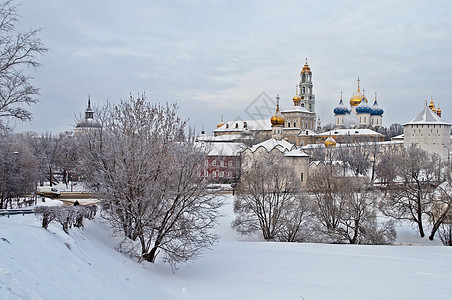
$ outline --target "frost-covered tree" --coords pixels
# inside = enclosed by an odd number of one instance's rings
[[[179,263],[196,259],[203,249],[211,247],[218,237],[212,232],[218,216],[218,209],[222,204],[220,198],[208,194],[207,183],[200,175],[206,158],[205,154],[195,145],[193,137],[184,135],[186,123],[177,116],[177,107],[168,105],[164,106],[149,104],[143,95],[141,98],[122,101],[118,106],[107,105],[103,108],[101,129],[88,131],[77,137],[82,157],[81,166],[85,180],[100,200],[107,217],[116,230],[123,236],[122,249],[136,255],[142,260],[154,262],[160,252],[164,252],[164,259],[174,267]]]
[[[20,135],[9,133],[1,133],[0,136],[1,143],[0,144],[0,208],[7,208],[8,204],[12,205],[12,200],[28,194],[32,194],[35,190],[35,186],[37,179],[37,174],[38,170],[37,166],[37,162],[26,142]]]
[[[35,58],[47,51],[38,36],[39,30],[31,30],[23,32],[16,32],[16,25],[19,20],[19,16],[17,13],[17,5],[11,0],[0,3],[0,117],[8,117],[25,121],[31,119],[32,114],[25,107],[37,102],[38,89],[31,84],[31,79],[30,75],[26,74],[25,69],[31,67],[37,68],[39,65]]]
[[[432,206],[434,199],[434,188],[438,181],[438,176],[439,160],[436,156],[432,156],[417,147],[411,147],[398,153],[390,160],[391,164],[386,164],[387,171],[394,176],[393,181],[388,183],[389,185],[388,192],[381,206],[382,211],[388,216],[392,217],[398,220],[408,220],[414,223],[418,228],[419,233],[421,237],[425,237],[424,223],[428,221],[427,216],[432,210]]]
[[[347,242],[353,244],[385,244],[393,242],[395,238],[395,232],[392,222],[378,224],[377,219],[376,199],[378,198],[370,188],[367,177],[347,177],[342,175],[342,166],[333,165],[331,162],[320,166],[310,174],[309,192],[313,195],[315,206],[315,213],[318,224],[319,240],[328,242],[341,243]]]
[[[234,202],[234,212],[238,215],[232,224],[239,233],[248,234],[260,231],[264,239],[268,240],[287,241],[291,242],[304,240],[308,233],[308,218],[310,214],[310,203],[309,198],[302,193],[300,183],[291,166],[286,164],[279,153],[263,154],[252,160],[248,168],[242,171],[241,178],[236,191],[236,196]]]

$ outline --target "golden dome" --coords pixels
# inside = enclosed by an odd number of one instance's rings
[[[311,73],[311,70],[307,63],[307,59],[306,57],[305,64],[302,69],[302,72],[301,73],[307,74]]]
[[[299,104],[301,100],[301,98],[298,94],[298,86],[296,86],[296,94],[293,98],[293,101],[295,106],[299,105]]]
[[[326,139],[324,143],[325,147],[334,147],[336,146],[336,142],[332,136],[331,137],[331,133],[330,136]]]
[[[217,128],[219,128],[224,125],[223,120],[223,115],[221,115],[221,119],[220,123],[217,124]]]
[[[433,101],[433,97],[431,97],[431,101],[428,107],[433,111],[436,112],[434,102]]]
[[[277,97],[277,106],[275,114],[271,117],[271,121],[270,119],[272,125],[284,125],[285,118],[284,120],[284,118],[279,110],[279,94]]]
[[[438,107],[436,111],[437,114],[440,118],[442,113],[442,112],[438,104]]]
[[[358,77],[358,86],[357,91],[350,99],[350,105],[352,106],[356,106],[360,104],[363,99],[364,98],[367,103],[367,98],[361,93],[359,83],[360,81]]]

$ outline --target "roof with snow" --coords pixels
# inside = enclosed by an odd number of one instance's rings
[[[292,106],[291,108],[284,110],[281,111],[282,114],[287,113],[296,112],[313,113],[311,112],[305,108],[300,106]]]
[[[286,152],[285,151],[284,156],[291,157],[309,157],[309,155],[302,150],[298,148],[296,149],[294,149],[288,152]]]
[[[262,147],[266,149],[269,152],[275,148],[282,152],[283,152],[289,151],[295,148],[295,145],[285,140],[277,140],[272,138],[255,145],[249,148],[251,152],[255,152],[258,148]]]
[[[205,149],[207,151],[207,155],[210,156],[239,156],[240,154],[245,148],[244,144],[240,143],[226,142],[214,142],[210,143],[201,141],[196,143],[201,149]]]
[[[272,125],[270,121],[270,118],[262,120],[242,120],[230,121],[224,124],[220,127],[212,131],[215,132],[230,132],[232,131],[241,132],[245,130],[251,130],[249,131],[260,130],[266,130],[271,131],[271,127]]]
[[[383,134],[381,134],[370,129],[364,128],[360,129],[335,129],[325,132],[317,134],[315,135],[320,137],[327,136],[331,136],[329,135],[336,136],[383,136]]]
[[[452,125],[444,121],[435,113],[427,106],[425,105],[420,113],[412,120],[404,125],[428,124],[441,125]]]

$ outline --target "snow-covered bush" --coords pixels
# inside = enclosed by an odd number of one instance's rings
[[[72,226],[77,227],[83,227],[83,218],[93,219],[96,214],[97,209],[95,205],[88,206],[84,206],[62,207],[56,207],[40,206],[35,209],[35,213],[40,214],[42,218],[42,227],[47,229],[51,222],[55,221],[59,222],[62,226],[64,231],[69,235],[69,230]]]

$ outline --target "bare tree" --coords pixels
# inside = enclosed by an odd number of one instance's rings
[[[308,197],[303,197],[299,180],[293,171],[292,167],[287,165],[278,153],[263,154],[252,160],[248,168],[242,171],[241,179],[237,187],[236,196],[234,203],[234,212],[238,215],[232,224],[239,233],[248,234],[261,230],[263,238],[267,240],[290,241],[301,241],[306,236],[307,222],[310,212],[310,202]]]
[[[427,211],[427,215],[428,215],[432,224],[432,228],[429,237],[430,240],[433,240],[436,233],[441,226],[445,223],[449,223],[452,219],[452,185],[446,181],[439,185],[434,193],[433,198],[433,202],[431,208],[431,210]]]
[[[61,170],[62,174],[62,182],[68,186],[69,181],[73,180],[73,176],[76,172],[78,156],[78,153],[74,137],[73,138],[72,132],[61,132],[58,137],[59,142],[58,145],[58,151],[56,152],[55,163]]]
[[[165,254],[164,259],[174,267],[179,263],[196,259],[204,248],[209,248],[218,238],[212,231],[218,216],[218,209],[222,204],[220,198],[208,194],[207,183],[200,175],[206,156],[195,144],[191,134],[182,141],[180,132],[184,132],[185,124],[177,115],[177,107],[152,105],[143,96],[135,100],[132,97],[116,106],[106,105],[102,119],[103,128],[96,130],[91,130],[76,138],[82,151],[82,171],[87,183],[100,199],[111,223],[123,236],[122,249],[138,256],[142,260],[154,262],[161,251]]]
[[[30,66],[35,68],[39,66],[38,62],[35,60],[36,56],[40,55],[48,51],[43,45],[38,35],[40,30],[32,30],[24,32],[16,32],[15,28],[19,18],[17,11],[17,5],[15,5],[13,0],[9,0],[0,4],[0,117],[9,117],[23,121],[30,120],[33,115],[23,106],[28,106],[37,102],[38,89],[31,84],[31,77],[23,71]]]
[[[339,243],[347,242],[353,244],[385,244],[393,242],[395,238],[395,231],[392,222],[378,224],[377,220],[376,199],[378,198],[370,188],[367,178],[363,177],[348,177],[340,175],[342,172],[341,167],[335,166],[330,162],[323,166],[319,166],[315,171],[311,173],[309,187],[310,191],[314,197],[316,209],[316,217],[320,224],[318,230],[323,237],[320,237],[321,240],[330,242]]]
[[[27,194],[32,194],[35,189],[35,185],[37,178],[37,163],[33,155],[25,143],[21,140],[19,135],[8,133],[1,135],[0,152],[0,208],[7,208],[9,202],[11,207],[13,199],[19,200],[18,198]]]
[[[417,226],[421,237],[425,237],[424,228],[425,217],[432,208],[432,204],[434,193],[434,187],[437,180],[437,158],[416,147],[410,147],[395,155],[391,161],[393,165],[387,165],[388,171],[394,174],[396,178],[389,188],[390,192],[382,203],[381,208],[385,214],[398,220],[408,220],[415,223]]]
[[[393,137],[403,134],[403,127],[401,124],[395,123],[393,125],[392,123],[386,133],[386,140],[390,140]]]

